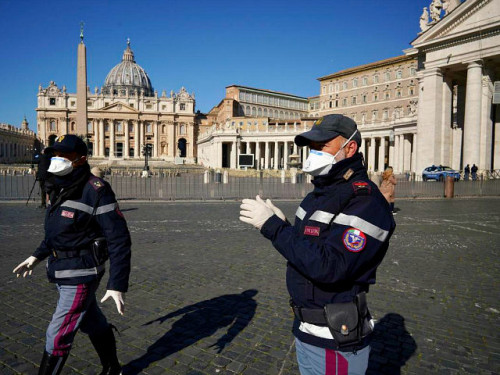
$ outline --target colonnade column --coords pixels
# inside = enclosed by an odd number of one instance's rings
[[[480,149],[479,145],[480,139],[481,109],[482,81],[482,65],[477,62],[468,63],[467,72],[466,103],[464,125],[464,141],[463,164],[474,164],[478,165],[480,160]]]
[[[284,144],[284,168],[285,170],[288,169],[288,160],[289,148],[288,141],[285,141]]]
[[[100,118],[99,123],[99,156],[104,157],[105,155],[105,137],[104,124],[104,120]]]
[[[399,136],[397,135],[395,135],[393,151],[393,154],[392,165],[395,173],[396,171],[398,172],[400,171],[399,166],[399,147],[400,149],[399,140]]]
[[[279,150],[278,143],[276,140],[274,143],[274,167],[273,169],[277,170],[279,166]]]
[[[443,102],[442,119],[441,146],[441,151],[440,156],[441,164],[445,165],[449,165],[452,158],[452,140],[453,142],[452,133],[452,121],[453,95],[453,86],[452,81],[450,77],[445,76],[443,77],[442,92],[443,90],[442,97]]]
[[[261,169],[260,156],[260,143],[258,140],[255,147],[256,149],[255,156],[256,154],[256,164],[255,166],[257,170]]]
[[[266,141],[265,144],[265,148],[264,153],[265,151],[264,160],[265,158],[264,165],[264,169],[269,169],[269,153],[270,151],[269,142]]]
[[[368,170],[370,171],[374,171],[375,169],[375,138],[371,136],[370,140],[368,156]]]
[[[405,171],[409,171],[411,166],[411,134],[405,134],[407,135],[403,135],[404,148],[403,149],[403,172]]]
[[[114,158],[115,156],[115,130],[114,125],[115,127],[114,120],[108,120],[109,122],[109,132],[110,136],[109,139],[110,143],[109,152],[109,156],[110,158]]]
[[[480,142],[480,157],[478,166],[480,171],[491,170],[492,164],[492,137],[493,125],[491,117],[493,91],[494,91],[493,83],[489,74],[485,74],[482,79],[482,93],[481,112]]]
[[[124,149],[123,158],[129,158],[130,154],[130,136],[129,121],[125,120],[123,123],[124,129]]]
[[[413,136],[412,144],[411,164],[411,171],[413,172],[417,172],[416,168],[416,164],[417,156],[416,150],[417,134],[415,133],[411,135]]]
[[[144,144],[145,144],[144,139],[145,141],[144,132],[144,125],[145,127],[144,121],[140,121],[138,122],[139,126],[139,148],[137,151],[140,158],[141,153],[141,149]]]
[[[379,171],[383,171],[385,166],[385,137],[381,137],[380,139],[379,152],[378,169]]]
[[[494,144],[493,164],[492,168],[495,169],[500,169],[500,105],[494,105],[494,111],[496,108],[496,112],[495,116],[496,122],[493,124],[494,128],[495,139],[493,140]]]
[[[232,168],[237,168],[237,161],[236,163],[237,156],[237,142],[235,141],[234,140],[231,144],[230,160],[230,164],[229,167]]]
[[[404,172],[404,153],[405,143],[404,134],[402,134],[398,136],[399,138],[398,161],[399,171],[400,173]]]

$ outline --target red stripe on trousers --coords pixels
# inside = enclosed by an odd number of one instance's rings
[[[70,309],[67,313],[64,319],[54,340],[54,349],[52,355],[57,356],[62,356],[67,355],[71,346],[71,343],[67,344],[64,343],[66,337],[73,332],[73,331],[82,312],[83,303],[86,299],[88,294],[88,287],[84,284],[79,284],[76,291],[74,300]]]
[[[325,349],[325,375],[348,375],[348,362],[339,352],[329,349]]]

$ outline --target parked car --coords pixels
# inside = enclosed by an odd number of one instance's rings
[[[440,181],[444,181],[447,176],[454,177],[455,181],[460,181],[460,172],[456,171],[449,167],[440,165],[438,166],[433,165],[424,169],[422,173],[422,177],[423,181],[431,180]]]

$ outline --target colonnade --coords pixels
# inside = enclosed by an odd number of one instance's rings
[[[393,136],[389,135],[374,135],[370,137],[363,137],[360,149],[364,156],[366,168],[372,172],[377,171],[382,172],[388,166],[393,167],[395,173],[418,172],[415,168],[417,154],[415,144],[416,146],[417,133],[400,133],[396,132]]]

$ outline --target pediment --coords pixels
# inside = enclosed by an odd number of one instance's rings
[[[135,108],[131,107],[124,103],[120,102],[116,102],[104,107],[99,110],[104,111],[114,112],[133,113],[138,113],[138,112]]]
[[[466,0],[452,12],[441,19],[424,32],[419,35],[411,44],[417,48],[426,45],[438,43],[447,40],[457,38],[462,38],[467,35],[471,35],[496,26],[500,27],[500,1],[496,0]]]

